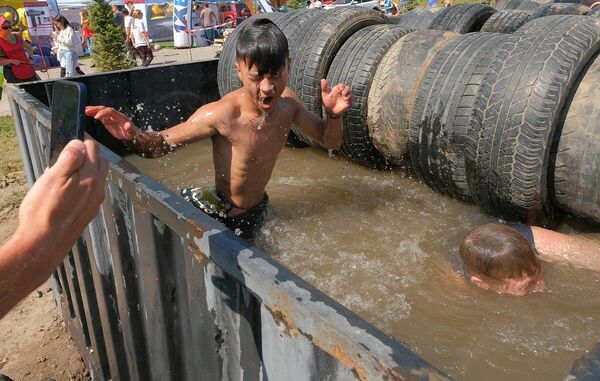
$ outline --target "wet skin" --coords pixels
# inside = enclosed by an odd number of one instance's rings
[[[301,131],[326,147],[334,149],[341,145],[341,119],[322,119],[307,110],[293,91],[286,86],[289,62],[277,74],[259,75],[256,66],[249,67],[244,61],[238,61],[236,65],[243,87],[227,95],[220,100],[203,106],[194,113],[187,121],[156,134],[146,133],[136,128],[126,116],[113,109],[102,106],[88,106],[85,114],[102,122],[114,137],[127,141],[146,140],[150,142],[140,151],[149,157],[156,157],[169,152],[172,148],[198,140],[210,137],[212,141],[215,172],[215,186],[235,207],[229,212],[229,216],[238,215],[261,201],[279,154],[284,146],[292,125],[296,125]],[[346,111],[351,103],[351,96],[348,88],[343,83],[329,90],[326,80],[321,80],[323,104],[329,115],[337,116]]]

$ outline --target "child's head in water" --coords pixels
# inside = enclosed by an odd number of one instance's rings
[[[459,253],[465,265],[467,275],[474,284],[481,288],[515,295],[523,295],[529,292],[543,290],[544,284],[541,275],[541,264],[534,249],[525,237],[516,230],[503,224],[487,224],[478,227],[469,232],[460,244]]]
[[[260,110],[267,111],[275,107],[278,100],[286,86],[290,60],[287,39],[283,33],[274,23],[267,19],[257,19],[244,22],[240,29],[236,49],[236,67],[239,76],[244,86],[245,93],[249,96]]]

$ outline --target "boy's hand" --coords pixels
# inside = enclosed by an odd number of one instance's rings
[[[328,115],[335,117],[339,116],[349,108],[352,102],[352,98],[349,87],[344,84],[339,84],[331,89],[328,88],[327,80],[323,79],[322,78],[321,82],[323,107],[324,106]]]
[[[103,106],[87,106],[85,110],[86,115],[100,121],[115,138],[126,141],[132,141],[138,132],[138,131],[131,121],[128,117],[112,108]]]

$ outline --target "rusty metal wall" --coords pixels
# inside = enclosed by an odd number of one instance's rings
[[[102,155],[110,161],[106,198],[99,214],[86,229],[52,279],[57,305],[95,380],[314,380],[379,379],[442,380],[448,378],[403,345],[378,330],[311,286],[270,257],[242,240],[156,181],[123,160],[106,146],[120,147],[94,126],[87,126],[102,144]],[[145,101],[150,113],[167,125],[184,112],[176,109],[167,116],[154,111],[178,104],[190,110],[217,97],[216,60],[84,77],[76,79],[87,84],[91,103],[134,106],[140,99]],[[50,118],[45,89],[51,82],[6,87],[9,98],[30,184],[44,171],[48,151]],[[177,88],[167,86],[170,78],[189,78]],[[152,86],[154,92],[149,94],[142,86]],[[181,93],[175,97],[164,96],[177,91]]]

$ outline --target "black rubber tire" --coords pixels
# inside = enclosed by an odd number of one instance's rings
[[[534,19],[554,15],[584,15],[590,12],[590,8],[584,5],[578,4],[552,3],[554,4],[549,4],[538,7],[531,15],[531,19]]]
[[[515,31],[527,22],[531,20],[531,11],[513,10],[505,10],[497,12],[490,17],[483,26],[480,31],[483,32],[504,33],[509,34]]]
[[[221,52],[218,65],[217,78],[218,86],[221,97],[236,89],[240,88],[242,84],[235,69],[236,57],[236,44],[237,44],[239,28],[247,21],[257,19],[268,18],[277,24],[277,20],[281,19],[283,14],[274,12],[272,13],[261,13],[253,16],[245,20],[228,36]],[[291,13],[285,16],[293,15]]]
[[[600,17],[600,5],[596,5],[598,6],[594,6],[591,11],[587,14],[587,16],[591,16]]]
[[[416,97],[411,119],[409,145],[411,161],[414,170],[430,187],[464,201],[469,198],[465,167],[465,141],[470,132],[473,105],[482,80],[499,47],[509,39],[516,40],[516,37],[495,33],[474,33],[460,36],[445,46],[434,58],[421,83]]]
[[[515,10],[525,1],[533,3],[537,5],[538,4],[530,0],[497,0],[496,3],[495,7],[498,11],[509,10]]]
[[[484,79],[474,107],[475,119],[481,121],[479,133],[470,134],[467,144],[467,179],[472,199],[487,212],[507,219],[546,226],[552,226],[559,216],[548,200],[548,164],[552,139],[568,94],[579,74],[591,58],[600,48],[600,19],[578,16],[549,16],[528,22],[514,34],[520,38],[516,43],[505,43]]]
[[[590,7],[595,4],[597,4],[598,0],[553,0],[552,3],[562,3],[579,4],[584,5]]]
[[[596,56],[584,75],[580,76],[578,86],[573,88],[573,97],[569,105],[564,122],[557,130],[555,143],[551,157],[549,173],[549,182],[554,205],[576,217],[600,223],[600,102],[600,57]]]
[[[394,165],[403,165],[408,155],[409,126],[415,99],[420,83],[429,66],[436,55],[444,46],[458,37],[458,33],[429,30],[411,32],[397,41],[385,54],[375,72],[369,93],[367,116],[367,123],[370,136],[376,149]]]
[[[531,11],[533,11],[537,9],[541,6],[543,6],[547,4],[538,1],[524,0],[514,9],[520,10]]]
[[[304,103],[308,110],[320,116],[322,115],[321,89],[320,80],[326,78],[330,65],[341,46],[356,32],[367,26],[387,23],[386,18],[379,12],[360,7],[340,7],[329,10],[318,11],[319,15],[311,19],[302,29],[302,33],[294,37],[298,42],[298,46],[291,54],[292,64],[289,75],[288,83],[290,87]],[[320,145],[301,133],[295,126],[294,131],[300,139],[312,146],[320,147]]]
[[[397,25],[418,30],[424,30],[429,29],[429,27],[439,10],[438,8],[417,8],[410,11],[403,15],[399,16],[397,22],[393,22]]]
[[[375,169],[387,169],[391,165],[374,147],[369,134],[367,119],[368,101],[371,85],[376,69],[384,55],[395,42],[413,30],[393,25],[374,25],[366,27],[355,33],[344,43],[337,53],[331,65],[327,78],[328,83],[332,86],[339,83],[344,83],[350,87],[353,99],[350,107],[342,116],[343,140],[339,152],[356,163]]]
[[[462,4],[445,8],[438,12],[434,19],[430,24],[429,29],[455,32],[462,33],[476,32],[480,30],[483,25],[491,15],[495,13],[495,9],[487,5],[481,4]]]

